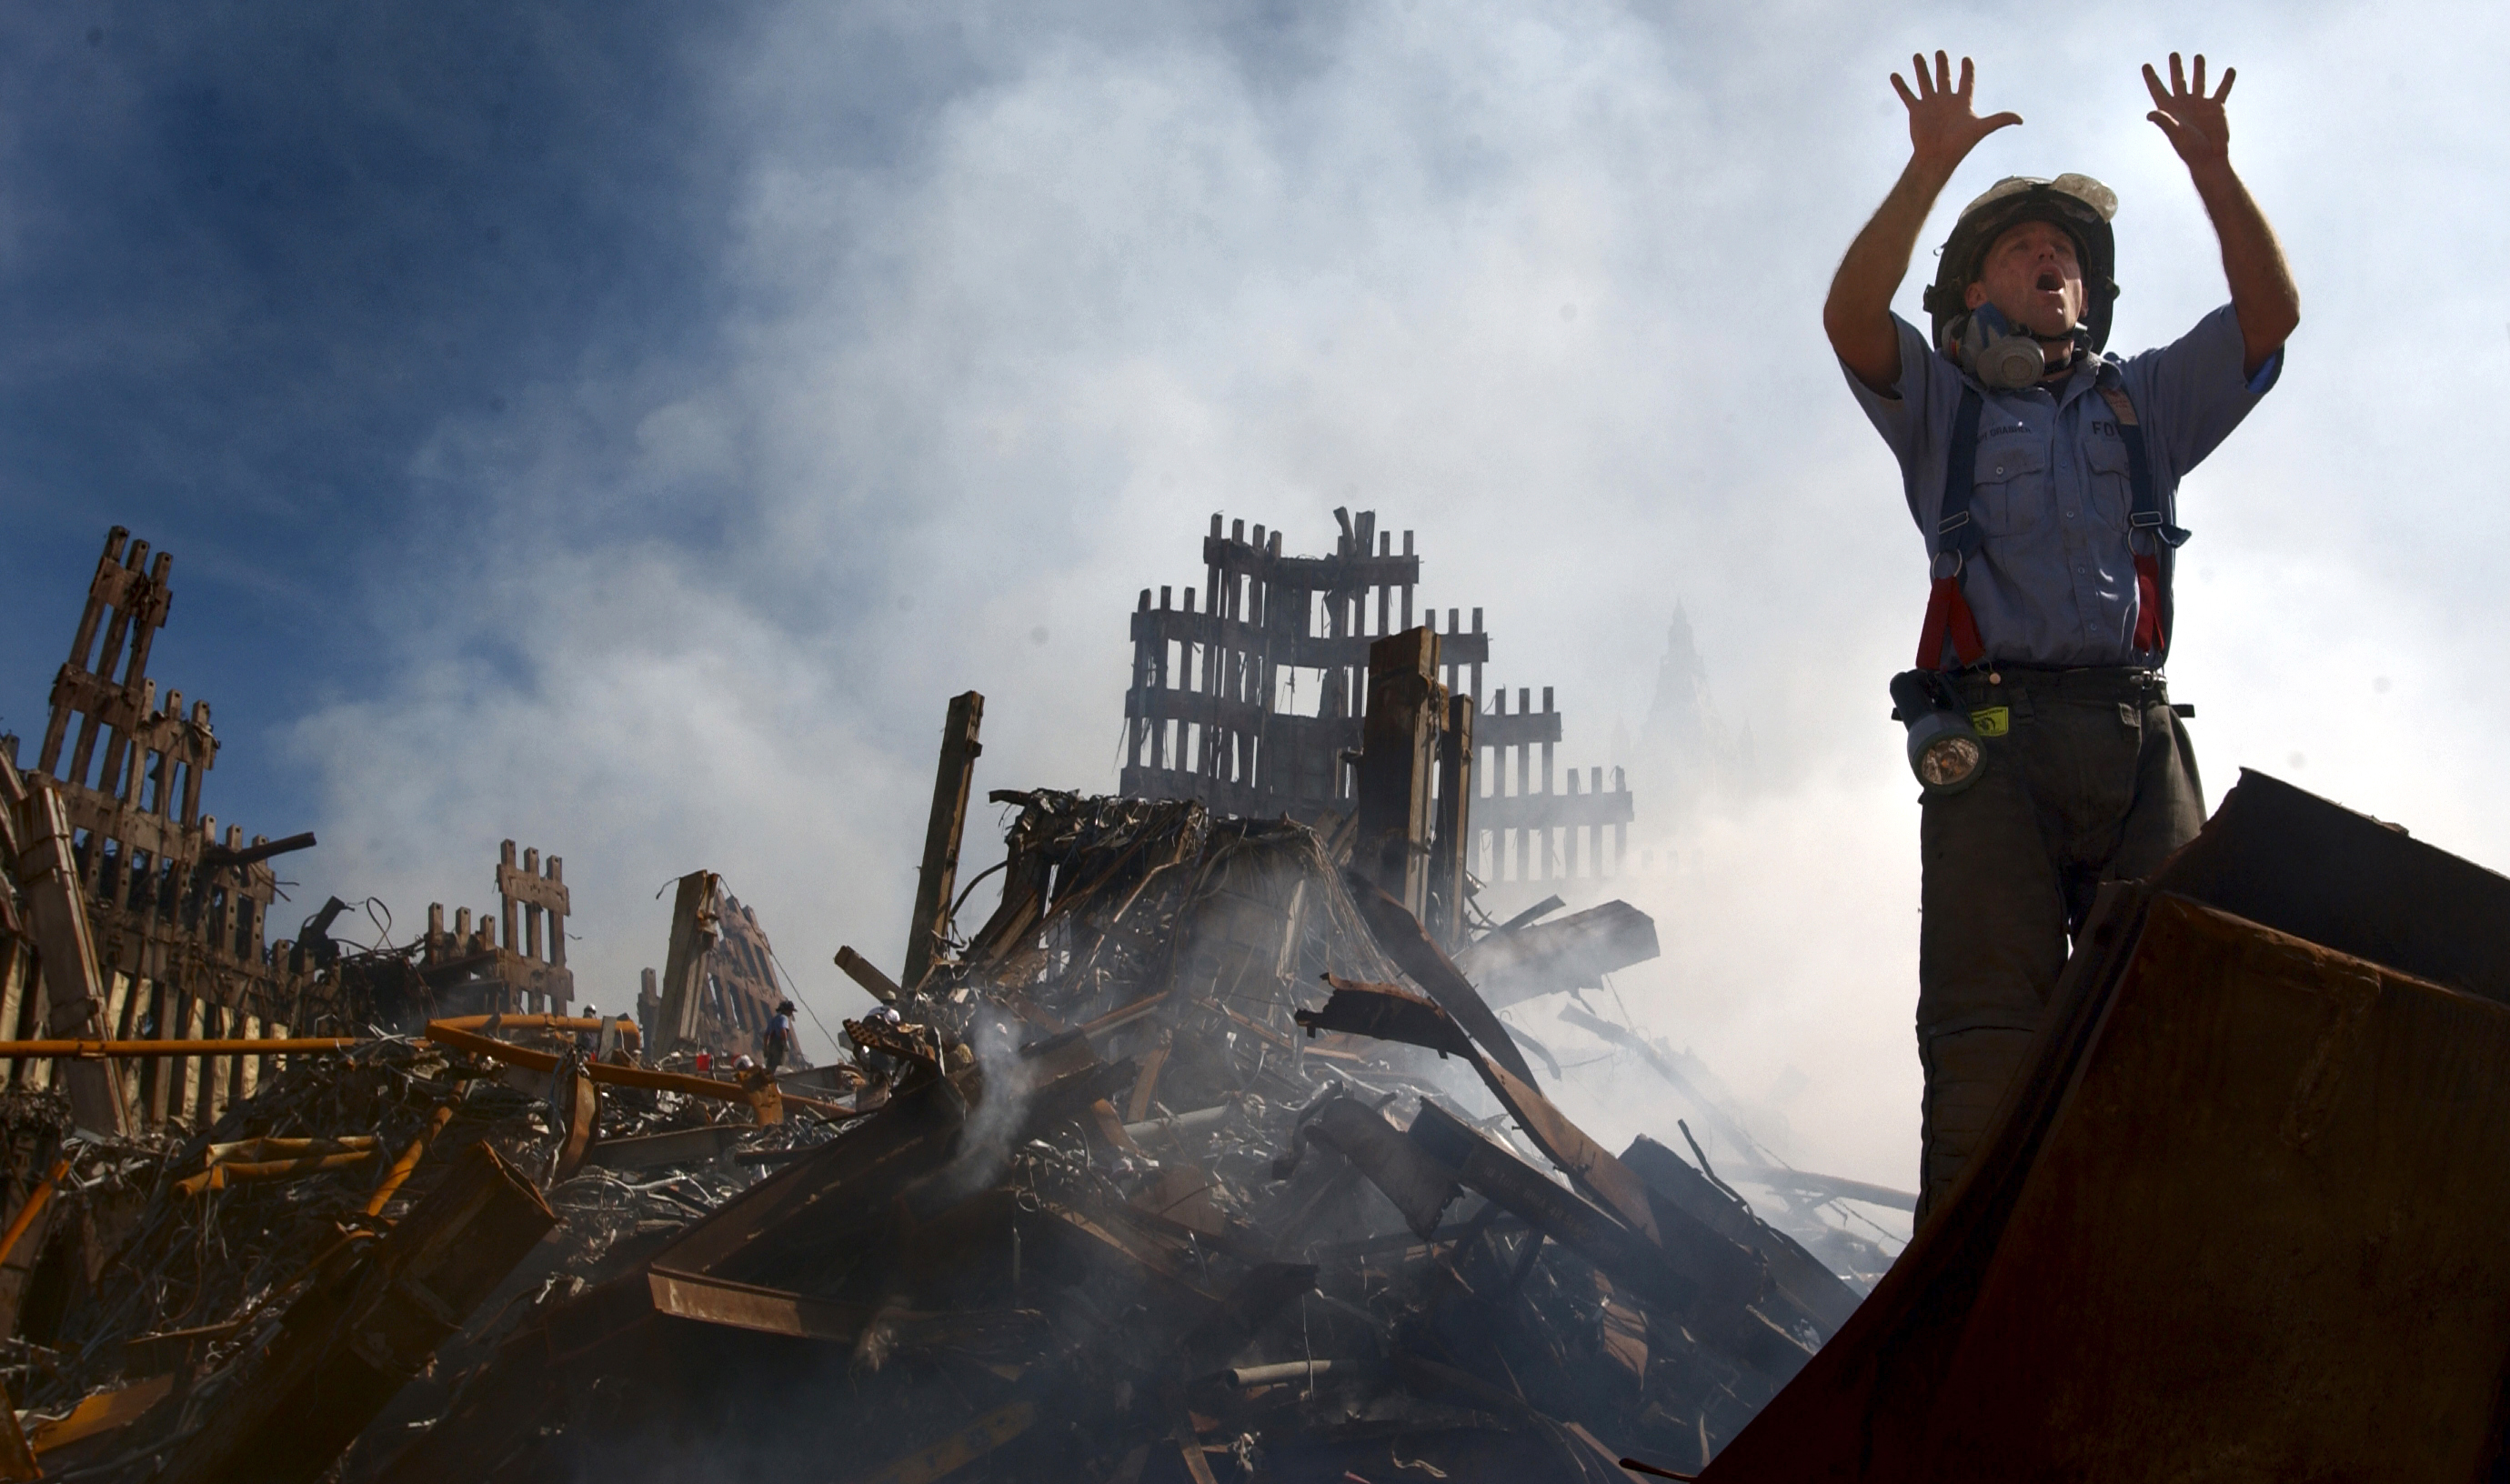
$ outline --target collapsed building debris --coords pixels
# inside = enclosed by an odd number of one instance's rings
[[[24,1286],[5,1376],[40,1463],[116,1477],[238,1478],[316,1478],[409,1387],[484,1304],[490,1321],[543,1286],[591,1281],[728,1199],[750,1181],[740,1161],[785,1158],[826,1136],[828,1104],[775,1096],[773,1084],[713,1082],[636,1066],[633,1025],[544,1015],[431,1024],[425,1038],[294,1043],[285,1067],[202,1136],[135,1142],[62,1137],[59,1093],[21,1093],[6,1110],[13,1148],[66,1147],[42,1192],[57,1186],[73,1211]],[[148,1056],[160,1045],[93,1043],[95,1057]],[[611,1060],[588,1059],[584,1037],[612,1044]],[[684,1146],[660,1160],[633,1156],[676,1137]]]
[[[1617,1478],[1611,1445],[1697,1463],[1792,1375],[1855,1302],[1840,1279],[1660,1147],[1634,1165],[1596,1147],[1534,1086],[1504,1030],[1412,917],[1306,824],[1216,817],[1199,803],[1013,792],[1001,903],[961,947],[894,996],[900,1020],[851,1022],[849,1035],[891,1067],[877,1108],[607,1283],[543,1306],[459,1391],[444,1416],[378,1477],[524,1479],[577,1472],[628,1479],[812,1466],[836,1479],[1295,1478]]]
[[[1836,1277],[1807,1303],[1801,1250],[1668,1154],[1651,1175],[1596,1146],[1539,1092],[1526,1057],[1447,953],[1472,951],[1473,705],[1442,684],[1438,636],[1426,628],[1373,639],[1349,808],[1301,820],[1217,816],[1201,802],[1015,791],[997,907],[963,940],[957,877],[982,698],[953,703],[902,975],[838,955],[888,1014],[846,1025],[860,1063],[783,1077],[692,1075],[691,1048],[742,1046],[779,988],[763,932],[711,872],[682,879],[666,969],[629,1020],[573,1014],[562,861],[505,844],[493,913],[435,908],[407,945],[341,946],[334,898],[287,944],[229,934],[247,985],[286,989],[287,1019],[173,1000],[168,1016],[135,1011],[149,981],[117,964],[130,934],[81,875],[136,826],[51,827],[74,781],[0,766],[10,790],[6,950],[20,999],[0,1055],[24,1087],[6,1112],[12,1218],[0,1264],[19,1323],[0,1374],[24,1424],[26,1466],[100,1479],[530,1477],[564,1461],[658,1478],[704,1453],[766,1462],[818,1450],[850,1477],[1063,1477],[1078,1465],[1128,1479],[1381,1472],[1614,1476],[1604,1436],[1700,1453],[1741,1425],[1853,1303]],[[1654,950],[1646,919],[1617,904],[1538,933],[1536,910],[1506,924],[1521,995],[1571,988]],[[89,617],[122,603],[162,624],[163,557],[146,591],[117,532]],[[1418,1023],[1350,1031],[1305,1022],[1358,994],[1389,996]],[[184,817],[203,760],[170,754],[133,800]],[[134,655],[98,726],[114,755],[143,660]],[[101,921],[109,950],[77,945]]]
[[[1902,1193],[1774,1164],[1711,1166],[1688,1129],[1608,1150],[1554,1100],[1561,1072],[1497,1011],[1560,995],[1559,1018],[1631,1054],[1717,1120],[1699,1066],[1579,996],[1657,950],[1654,923],[1622,901],[1567,913],[1556,894],[1499,920],[1479,902],[1486,714],[1453,689],[1474,650],[1427,628],[1370,636],[1344,677],[1354,755],[1327,797],[1256,811],[1177,788],[1159,798],[1009,788],[998,898],[969,932],[959,873],[983,698],[952,702],[899,973],[843,947],[836,964],[880,1008],[843,1026],[854,1061],[780,1074],[704,1066],[710,1050],[753,1046],[782,972],[754,916],[707,870],[679,879],[665,964],[630,1018],[576,1013],[562,861],[505,844],[495,914],[440,911],[406,945],[335,943],[336,898],[288,942],[263,946],[253,868],[294,841],[215,844],[192,812],[210,744],[140,703],[166,567],[116,532],[83,626],[114,617],[100,674],[59,690],[95,719],[26,774],[0,748],[0,1476],[369,1483],[802,1475],[855,1484],[1619,1479],[2176,1477],[2235,1452],[2234,1477],[2465,1478],[2501,1456],[2509,1280],[2493,1258],[2504,1038],[2500,879],[2254,775],[2155,882],[2108,888],[1993,1146],[1867,1301],[1843,1275],[1884,1266],[1756,1211],[1728,1177],[1801,1202],[1906,1203]],[[1340,559],[1391,604],[1362,521]]]

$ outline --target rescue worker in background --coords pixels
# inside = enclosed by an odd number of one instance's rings
[[[780,1002],[765,1030],[763,1046],[766,1066],[771,1073],[775,1072],[786,1058],[790,1051],[796,1007],[789,999]]]
[[[2188,75],[2174,53],[2168,87],[2146,65],[2153,121],[2184,162],[2217,233],[2231,300],[2169,345],[2122,359],[2104,353],[2115,294],[2111,191],[2083,175],[2000,180],[1961,211],[1924,299],[1933,333],[1922,333],[1890,309],[1932,204],[1974,145],[2021,117],[1973,113],[1971,61],[1954,75],[1942,52],[1892,82],[1908,111],[1913,155],[1887,198],[1850,246],[1830,288],[1823,323],[1854,395],[1898,460],[1935,578],[1917,665],[1893,689],[1932,697],[1936,720],[1960,734],[1938,780],[1921,764],[1922,915],[1917,1030],[1925,1081],[1920,1219],[1947,1196],[2019,1068],[2099,882],[2146,876],[2198,829],[2205,812],[2192,748],[2159,674],[2168,651],[2177,486],[2272,387],[2299,315],[2298,294],[2271,228],[2229,165],[2225,105],[2233,72],[2208,96],[2201,55]]]

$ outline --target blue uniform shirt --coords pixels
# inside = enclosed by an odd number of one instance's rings
[[[1983,395],[1971,512],[1985,541],[1962,577],[1962,590],[1991,660],[2058,666],[2153,666],[2160,657],[2134,648],[2140,595],[2128,536],[2131,496],[2127,451],[2108,401],[2098,393],[2099,367],[2115,367],[2143,430],[2163,519],[2175,525],[2177,483],[2224,439],[2272,385],[2282,364],[2280,348],[2254,378],[2244,375],[2245,346],[2232,310],[2226,304],[2170,345],[2126,358],[2085,358],[2063,383]],[[1929,344],[1925,334],[1895,315],[1903,368],[1891,395],[1877,394],[1848,371],[1850,389],[1900,463],[1909,506],[1933,558],[1946,475],[1947,447],[1963,387],[1978,385]]]

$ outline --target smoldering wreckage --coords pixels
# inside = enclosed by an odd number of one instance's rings
[[[837,961],[885,1009],[843,1028],[854,1056],[832,1067],[700,1067],[697,1052],[755,1051],[782,981],[757,919],[704,870],[680,880],[666,958],[631,1019],[581,1007],[565,961],[563,862],[504,847],[495,914],[435,909],[409,943],[340,944],[334,900],[290,941],[265,942],[285,840],[247,840],[199,813],[209,716],[145,675],[171,570],[119,529],[107,541],[34,764],[0,746],[0,1029],[8,1192],[0,1240],[0,1477],[112,1480],[1187,1480],[2497,1478],[2509,1352],[2510,882],[2258,774],[2154,880],[2106,888],[1991,1146],[1893,1262],[1809,1213],[1894,1193],[1782,1169],[1723,1178],[1685,1127],[1610,1152],[1554,1106],[1552,1055],[1494,1013],[1535,996],[1703,1099],[1681,1059],[1576,994],[1657,951],[1652,923],[1625,903],[1491,917],[1477,889],[1510,869],[1540,886],[1561,830],[1600,868],[1629,809],[1625,786],[1553,789],[1554,710],[1477,705],[1487,634],[1411,619],[1418,561],[1360,516],[1322,558],[1212,523],[1202,605],[1141,597],[1122,794],[994,790],[1008,821],[996,906],[968,932],[960,872],[982,698],[950,703],[906,954],[895,977],[849,947]],[[1324,673],[1313,715],[1274,707],[1278,669]]]

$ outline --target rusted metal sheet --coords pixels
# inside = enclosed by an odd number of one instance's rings
[[[2156,882],[2170,890],[2278,931],[2441,984],[2510,1004],[2510,878],[2415,839],[2402,827],[2348,810],[2262,773],[2246,769],[2199,836],[2173,856]]]
[[[1707,1469],[1712,1481],[2095,1478],[2107,1480],[2473,1479],[2497,1449],[2497,1407],[2510,1367],[2510,1258],[2497,1239],[2510,1212],[2510,1014],[2504,1006],[2270,929],[2171,891],[2180,880],[2341,936],[2478,975],[2455,933],[2499,943],[2510,919],[2465,914],[2499,880],[2422,859],[2410,872],[2431,890],[2408,899],[2374,882],[2352,896],[2311,886],[2260,892],[2256,880],[2298,882],[2331,839],[2390,858],[2408,840],[2368,836],[2324,804],[2279,786],[2230,803],[2151,888],[2111,887],[2094,909],[2026,1076],[2008,1098],[1989,1146],[1876,1291],[1818,1357]],[[2340,878],[2362,863],[2341,856],[2317,862]]]
[[[1565,1115],[1526,1080],[1520,1080],[1503,1067],[1484,1062],[1479,1068],[1492,1090],[1538,1148],[1579,1186],[1592,1193],[1628,1227],[1652,1242],[1663,1244],[1664,1238],[1645,1183]]]
[[[841,1231],[855,1223],[867,1222],[908,1183],[943,1166],[956,1152],[970,1112],[966,1095],[950,1080],[937,1078],[894,1098],[849,1139],[825,1147],[748,1190],[671,1241],[649,1264],[652,1273],[700,1278],[722,1276],[717,1269],[742,1254],[764,1235],[804,1220],[825,1220]]]
[[[1040,1345],[1050,1340],[1043,1316],[1033,1311],[986,1311],[918,1312],[894,1305],[877,1306],[835,1301],[791,1291],[657,1270],[647,1275],[656,1313],[735,1329],[853,1345],[875,1323],[884,1328],[884,1344],[892,1349],[922,1350],[979,1341],[999,1344],[1006,1336]]]

